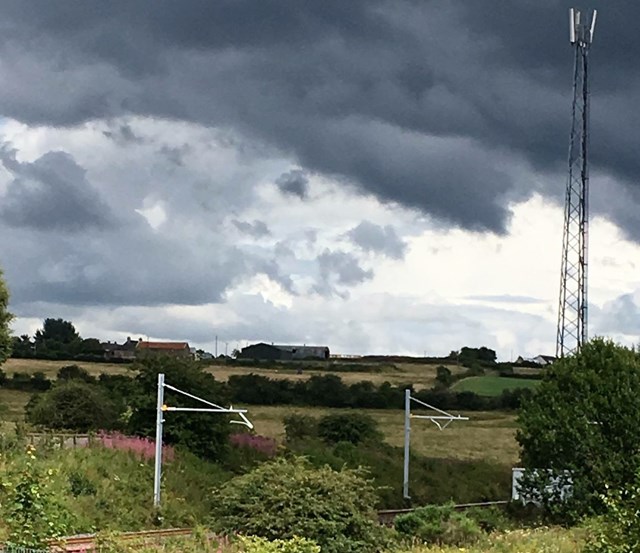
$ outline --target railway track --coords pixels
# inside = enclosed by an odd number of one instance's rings
[[[388,525],[392,524],[394,520],[397,516],[410,513],[416,510],[416,508],[404,508],[406,509],[384,510],[378,511],[378,518],[381,524]],[[495,501],[459,504],[454,505],[454,509],[462,511],[473,508],[500,507],[506,506],[510,501],[505,500],[501,500],[499,501]]]
[[[147,530],[138,532],[125,532],[118,535],[118,539],[127,542],[134,542],[141,545],[159,544],[164,541],[170,539],[189,538],[194,531],[189,528],[174,528],[170,529]],[[51,551],[57,553],[90,553],[95,551],[96,534],[85,534],[65,538],[55,542],[51,542]],[[415,508],[404,508],[406,509],[382,510],[378,511],[378,518],[381,524],[391,525],[397,516],[413,512]],[[453,507],[457,510],[464,510],[474,508],[497,507],[503,507],[509,502],[505,500],[475,503],[457,504]]]
[[[192,536],[193,530],[189,528],[175,528],[169,529],[148,530],[136,532],[124,532],[118,534],[118,539],[127,542],[135,542],[136,544],[145,545],[158,544],[168,539],[181,538],[186,538]],[[67,537],[61,540],[49,543],[52,553],[89,553],[95,550],[96,534],[84,534],[80,535]]]

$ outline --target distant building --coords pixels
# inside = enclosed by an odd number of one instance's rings
[[[139,341],[133,340],[128,336],[127,339],[123,344],[119,344],[116,342],[105,342],[100,344],[104,350],[104,355],[105,359],[115,361],[122,361],[124,360],[131,361],[135,359],[137,344],[138,346]]]
[[[139,354],[146,354],[165,355],[182,358],[192,358],[191,350],[187,342],[158,342],[144,341],[140,340],[137,344],[136,351]]]
[[[525,358],[521,356],[518,357],[515,362],[517,364],[533,364],[541,366],[546,366],[551,364],[556,361],[556,357],[552,356],[544,355],[540,355],[530,358]]]
[[[264,343],[258,343],[243,348],[238,356],[241,359],[268,360],[303,360],[307,359],[318,360],[327,360],[331,357],[329,347],[323,346],[276,345]]]

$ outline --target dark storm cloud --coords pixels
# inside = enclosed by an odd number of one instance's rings
[[[292,170],[282,174],[276,181],[276,184],[283,193],[297,196],[301,199],[305,199],[308,194],[308,183],[309,181],[304,171],[298,170]]]
[[[271,258],[274,252],[254,252],[227,245],[230,241],[223,234],[223,223],[229,208],[241,210],[243,203],[239,180],[221,181],[220,189],[233,185],[235,203],[217,202],[218,211],[199,208],[197,195],[185,195],[182,189],[175,190],[175,177],[164,178],[165,166],[160,166],[156,177],[150,168],[155,157],[144,158],[145,148],[155,154],[157,147],[144,141],[118,146],[112,158],[119,161],[126,149],[139,164],[125,163],[123,172],[108,173],[112,165],[108,160],[90,172],[69,154],[61,151],[49,152],[31,162],[20,161],[16,151],[6,144],[0,148],[0,162],[10,177],[5,192],[0,198],[0,266],[4,267],[12,298],[12,308],[20,315],[22,305],[40,302],[72,306],[163,305],[179,304],[192,305],[222,301],[227,290],[246,278],[262,273],[288,291],[293,289],[291,280]],[[148,193],[166,192],[165,221],[153,228],[139,212]],[[190,173],[181,169],[178,174],[182,185],[192,187],[201,178],[196,168]],[[265,224],[258,221],[249,225],[254,232],[264,232]],[[251,168],[242,167],[246,178],[253,179]],[[190,197],[190,204],[183,200],[184,195]],[[92,174],[102,185],[87,176]]]
[[[381,226],[365,220],[348,232],[347,235],[353,242],[365,251],[380,253],[394,259],[402,259],[406,250],[406,245],[397,234],[395,230],[391,225]]]
[[[449,224],[504,233],[509,216],[508,202],[542,187],[545,193],[561,199],[569,124],[572,53],[567,40],[567,1],[446,3],[379,0],[341,0],[276,2],[138,1],[35,3],[12,0],[0,5],[1,59],[5,85],[0,90],[0,104],[5,114],[27,122],[64,125],[130,113],[181,119],[229,128],[258,139],[292,157],[304,169],[336,178],[384,200],[418,208]],[[632,184],[639,176],[640,116],[634,106],[640,87],[635,63],[640,44],[632,24],[640,13],[640,4],[606,5],[601,12],[593,52],[593,123],[592,158],[598,168]],[[557,182],[538,185],[521,178],[516,165],[522,158]],[[628,226],[638,226],[637,221],[621,221]],[[297,184],[289,191],[300,195]]]
[[[0,146],[0,161],[13,177],[6,194],[0,198],[0,220],[11,226],[41,230],[56,230],[72,232],[93,228],[106,228],[114,225],[114,219],[109,208],[102,200],[96,190],[92,188],[86,178],[85,170],[77,164],[71,156],[63,152],[49,152],[32,162],[18,162],[14,151],[7,144]]]
[[[271,234],[269,229],[265,222],[259,220],[255,220],[251,223],[246,221],[233,220],[232,222],[235,227],[240,231],[245,234],[252,236],[254,238],[262,238]]]

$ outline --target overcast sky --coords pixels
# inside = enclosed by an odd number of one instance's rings
[[[0,260],[11,291],[15,333],[32,333],[46,316],[70,318],[84,337],[183,340],[212,351],[218,335],[218,354],[253,341],[328,345],[334,353],[392,353],[441,355],[465,345],[493,347],[501,358],[554,353],[573,56],[568,40],[568,2],[557,0],[480,1],[240,0],[69,0],[62,2],[3,0],[0,8]],[[639,36],[633,26],[640,3],[602,3],[592,54],[592,137],[590,259],[590,332],[634,345],[640,330],[640,245],[640,110]]]

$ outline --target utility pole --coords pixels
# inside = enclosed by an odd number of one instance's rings
[[[215,346],[214,353],[216,360],[218,356],[218,337],[216,334],[215,339]]]
[[[469,417],[465,417],[458,415],[453,415],[443,410],[439,409],[416,398],[411,395],[411,389],[405,389],[405,410],[404,433],[404,455],[403,478],[403,497],[406,501],[410,499],[409,490],[409,471],[410,449],[411,419],[427,419],[434,423],[440,430],[444,430],[452,421],[467,421]],[[411,401],[436,412],[436,414],[425,415],[415,414],[411,413]]]
[[[581,12],[572,8],[570,12],[570,42],[575,51],[573,81],[572,121],[568,157],[568,177],[566,189],[562,258],[556,348],[556,357],[563,357],[577,352],[588,340],[588,222],[589,171],[588,158],[589,134],[589,53],[593,38],[597,14],[596,10],[583,18]]]

